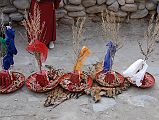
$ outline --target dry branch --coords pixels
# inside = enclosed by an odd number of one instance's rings
[[[147,30],[144,35],[144,39],[143,41],[139,40],[137,41],[142,55],[143,55],[145,60],[149,60],[148,59],[154,50],[155,48],[155,43],[156,41],[159,37],[159,17],[158,15],[156,21],[154,15],[152,15],[150,20],[148,26]],[[155,19],[155,23],[154,21]]]
[[[27,32],[28,36],[32,43],[34,40],[38,40],[41,39],[42,36],[41,35],[45,36],[44,35],[43,33],[45,32],[44,30],[45,26],[45,22],[44,21],[41,25],[40,14],[41,14],[40,11],[38,4],[35,4],[34,7],[34,12],[32,16],[30,13],[28,15],[26,11],[25,16],[25,20],[22,21],[22,23],[24,26]]]
[[[86,18],[84,17],[79,17],[81,18],[77,18],[77,20],[75,24],[73,24],[72,29],[73,44],[73,49],[75,56],[75,60],[77,58],[83,45],[82,44],[82,39],[84,31],[84,26]]]
[[[120,33],[119,34],[120,27],[120,23],[116,21],[119,21],[120,18],[115,16],[115,14],[113,12],[106,10],[104,11],[103,11],[101,15],[102,17],[102,25],[104,37],[104,39],[108,40],[112,40],[115,45],[117,46],[117,50],[118,50],[123,47],[124,41],[125,40],[121,40],[119,35]]]

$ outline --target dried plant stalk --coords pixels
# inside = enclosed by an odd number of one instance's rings
[[[116,21],[119,21],[120,18],[115,16],[115,14],[113,12],[106,10],[104,11],[103,11],[101,15],[102,17],[102,27],[104,35],[104,38],[107,40],[112,40],[115,45],[117,46],[117,50],[118,50],[123,47],[124,41],[125,40],[121,40],[119,34],[120,27],[120,23]]]
[[[28,36],[31,41],[30,42],[31,44],[35,42],[35,40],[40,40],[42,36],[41,35],[45,36],[46,35],[42,33],[44,33],[47,31],[44,32],[45,24],[45,23],[44,21],[41,25],[40,15],[41,15],[39,7],[37,3],[35,3],[34,7],[33,14],[29,13],[29,17],[26,11],[25,18],[26,19],[22,21],[22,23],[24,26],[27,32]],[[38,63],[40,71],[41,71],[42,64],[40,58],[41,57],[40,53],[36,53],[36,49],[34,54],[34,55]],[[36,48],[38,46],[34,44],[35,50]],[[45,44],[45,41],[44,42]]]
[[[154,50],[155,46],[155,43],[156,41],[159,37],[159,16],[157,16],[156,20],[154,19],[154,15],[152,15],[150,20],[148,26],[147,30],[144,35],[144,40],[142,41],[143,40],[139,40],[137,41],[142,55],[143,55],[145,60],[149,60],[148,59]],[[155,20],[155,24],[153,21]]]
[[[34,12],[32,16],[30,13],[28,15],[26,11],[25,16],[25,20],[22,21],[22,26],[23,24],[28,34],[28,36],[32,43],[34,40],[38,40],[41,39],[42,36],[41,36],[44,31],[45,26],[45,22],[44,21],[41,25],[40,14],[41,14],[40,11],[38,4],[36,3],[34,6]]]
[[[73,49],[75,56],[75,58],[77,58],[79,54],[82,47],[82,45],[81,44],[84,31],[84,26],[86,18],[84,17],[80,17],[78,18],[77,19],[77,20],[75,24],[73,24],[72,29],[73,44]]]

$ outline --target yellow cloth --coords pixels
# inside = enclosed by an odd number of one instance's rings
[[[79,55],[76,61],[76,64],[74,66],[74,71],[80,71],[82,66],[83,66],[83,63],[90,54],[91,53],[89,49],[90,48],[88,48],[84,46],[83,46],[82,50],[81,50]]]

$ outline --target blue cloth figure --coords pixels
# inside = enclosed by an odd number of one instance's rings
[[[15,31],[9,26],[7,26],[6,33],[6,43],[7,49],[6,54],[3,59],[3,67],[6,71],[7,70],[11,67],[10,66],[14,64],[13,56],[17,54],[17,50],[14,43],[15,33]]]
[[[110,70],[113,64],[113,59],[115,55],[116,51],[116,47],[118,46],[114,45],[112,41],[109,41],[107,45],[105,45],[109,47],[108,48],[104,61],[103,71],[106,72]]]

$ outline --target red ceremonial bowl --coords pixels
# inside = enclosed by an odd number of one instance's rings
[[[124,77],[119,73],[115,71],[109,71],[107,72],[101,71],[96,74],[96,78],[97,84],[98,82],[101,86],[108,87],[112,87],[110,88],[114,87],[117,87],[124,83]]]
[[[60,84],[63,88],[71,92],[81,92],[88,88],[91,88],[93,83],[93,81],[91,77],[85,72],[77,73],[79,72],[72,72],[65,74],[61,77],[59,78]]]
[[[59,80],[58,80],[60,76],[58,73],[58,71],[52,72],[44,70],[42,72],[38,72],[34,73],[27,78],[26,81],[26,85],[28,89],[34,92],[43,93],[43,92],[47,92],[53,89],[59,84]]]
[[[146,72],[143,80],[142,81],[142,85],[138,87],[141,88],[148,88],[153,87],[155,83],[155,79],[150,73]],[[129,78],[126,78],[129,82],[135,86],[137,85]]]
[[[0,93],[5,94],[14,92],[18,90],[24,85],[25,81],[25,77],[22,73],[16,72],[11,72],[11,74],[8,73],[10,72],[1,71],[0,74]]]

